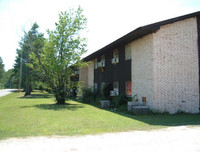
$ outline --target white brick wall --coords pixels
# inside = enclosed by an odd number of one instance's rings
[[[86,87],[88,86],[88,67],[82,67],[81,69],[80,67],[80,71],[79,74],[80,72],[79,76],[79,80],[85,88]]]
[[[132,77],[132,95],[138,94],[138,97],[141,103],[141,101],[142,97],[146,97],[148,105],[151,108],[153,108],[153,64],[152,60],[153,56],[153,38],[152,34],[150,34],[131,43],[132,55],[132,67],[131,65],[132,73],[131,79]]]
[[[94,62],[92,61],[91,60],[88,64],[88,87],[92,88],[93,90],[94,84]]]
[[[81,81],[83,86],[85,87],[89,87],[93,89],[94,83],[94,63],[95,62],[92,61],[88,62],[88,66],[86,67],[81,68],[80,71],[79,77],[79,81]]]
[[[196,18],[192,18],[184,20],[162,26],[156,33],[150,34],[132,42],[131,44],[132,52],[132,95],[138,94],[140,101],[142,96],[147,98],[147,105],[152,109],[162,112],[177,113],[175,112],[182,111],[192,113],[199,113],[199,85],[198,62],[198,55],[197,32],[197,27]]]
[[[199,112],[199,87],[198,60],[198,55],[197,32],[197,24],[195,18],[191,18],[163,26],[157,32],[153,34],[153,58],[154,96],[154,108],[162,112],[167,111],[171,113],[175,113],[178,111],[183,111],[193,113]]]

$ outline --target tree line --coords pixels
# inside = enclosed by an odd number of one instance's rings
[[[14,78],[14,74],[13,76],[14,73],[13,70],[14,72],[14,69],[10,69],[7,71],[5,71],[4,66],[4,64],[2,59],[0,56],[0,89],[9,88],[15,88],[17,87],[16,83],[17,85],[17,80],[15,76]]]
[[[45,89],[52,92],[54,95],[58,104],[64,104],[67,90],[75,83],[71,81],[71,77],[75,75],[73,70],[85,65],[81,59],[82,54],[86,52],[86,38],[83,37],[81,33],[86,28],[87,20],[83,13],[83,11],[79,6],[76,10],[72,9],[60,13],[58,22],[55,23],[55,30],[47,30],[48,38],[44,38],[44,33],[40,33],[38,30],[40,26],[36,23],[34,23],[29,31],[25,32],[19,44],[20,48],[16,50],[17,54],[15,61],[14,68],[10,70],[10,75],[8,76],[11,80],[13,84],[11,87],[17,89],[19,85],[25,91],[25,96],[30,95],[33,89]],[[0,70],[1,70],[1,59],[0,57]],[[4,84],[4,87],[10,87],[8,86]],[[2,72],[0,71],[0,75]],[[1,81],[1,74],[0,79]]]

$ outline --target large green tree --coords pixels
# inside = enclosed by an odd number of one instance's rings
[[[39,27],[37,23],[34,23],[31,28],[28,32],[25,32],[24,36],[21,41],[20,44],[20,49],[17,49],[17,56],[15,61],[16,61],[14,68],[14,70],[15,74],[19,74],[21,68],[21,78],[22,86],[25,90],[25,96],[28,95],[30,95],[32,90],[32,86],[34,81],[38,81],[38,77],[40,74],[34,69],[29,66],[29,65],[33,63],[33,62],[30,57],[30,54],[33,53],[41,52],[43,48],[44,42],[44,37],[43,33],[39,33],[38,30]],[[22,64],[22,65],[20,69],[20,64]]]
[[[86,52],[86,39],[81,36],[82,31],[86,28],[86,24],[87,22],[86,17],[82,14],[83,10],[79,7],[77,10],[71,9],[65,12],[61,12],[59,15],[59,21],[55,24],[57,29],[50,31],[49,29],[48,32],[49,37],[46,41],[42,52],[32,53],[32,58],[35,62],[34,64],[39,66],[40,70],[44,72],[46,80],[48,84],[52,89],[57,102],[57,104],[65,104],[66,88],[70,82],[70,78],[73,74],[73,68],[81,66],[81,55]]]

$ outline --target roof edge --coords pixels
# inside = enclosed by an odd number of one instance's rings
[[[103,53],[108,49],[115,48],[121,44],[125,43],[125,42],[129,43],[148,34],[155,32],[160,29],[161,26],[173,23],[179,21],[187,19],[193,17],[200,16],[200,11],[197,11],[192,13],[180,16],[165,20],[157,22],[143,26],[139,27],[132,31],[128,33],[114,41],[98,50],[85,57],[83,60],[88,61]]]

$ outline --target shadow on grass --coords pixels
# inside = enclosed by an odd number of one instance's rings
[[[84,108],[84,105],[82,104],[76,104],[68,103],[62,104],[58,104],[54,103],[56,104],[48,103],[50,104],[37,104],[26,106],[21,106],[21,108],[29,108],[33,107],[45,110],[51,110],[55,111],[64,110],[70,110],[74,111],[78,109],[79,108]],[[44,93],[32,92],[32,94],[24,97],[24,96],[19,97],[17,98],[26,99],[44,99],[53,98],[53,94],[48,93]],[[67,103],[67,100],[66,101]]]
[[[78,104],[73,104],[67,103],[63,105],[55,104],[40,104],[29,106],[21,106],[21,108],[29,108],[33,107],[38,108],[44,110],[51,110],[56,111],[65,110],[69,110],[74,111],[80,108],[84,108],[84,105]]]
[[[94,103],[92,104],[88,104],[97,108],[111,112],[121,116],[125,117],[139,121],[143,122],[150,125],[167,126],[174,126],[193,125],[200,125],[200,114],[191,114],[181,113],[173,114],[159,113],[155,113],[149,112],[149,114],[145,115],[135,115],[127,111],[127,106],[125,105],[118,108],[109,108],[103,109],[100,107],[100,103]],[[74,99],[70,99],[81,103],[82,103],[80,100]]]
[[[80,108],[84,108],[84,106],[79,104],[71,104],[67,103],[63,105],[55,104],[43,104],[35,105],[36,108],[39,108],[45,110],[52,110],[56,111],[61,110],[69,110],[74,111]]]
[[[52,98],[53,96],[53,95],[48,93],[44,93],[42,94],[30,94],[32,95],[18,97],[18,98],[31,99],[45,98]]]
[[[122,116],[137,120],[151,125],[169,126],[175,126],[192,125],[200,125],[200,114],[188,114],[184,113],[170,114],[154,113],[150,113],[147,115],[134,115],[130,113],[126,112],[114,111],[114,113],[115,113]],[[106,110],[110,111],[109,109]]]

